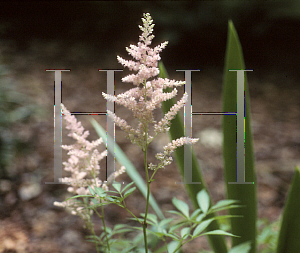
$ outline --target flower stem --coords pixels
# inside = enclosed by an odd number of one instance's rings
[[[101,218],[102,220],[105,233],[106,240],[107,244],[108,252],[112,252],[110,250],[109,240],[108,239],[106,228],[104,217],[104,209],[102,204],[101,207],[101,211],[102,213]],[[102,201],[100,198],[100,203],[102,203]]]
[[[149,204],[150,186],[151,181],[149,179],[148,169],[147,162],[147,149],[148,145],[147,140],[147,134],[148,128],[147,130],[147,125],[146,123],[145,132],[145,141],[144,156],[145,170],[146,174],[147,188],[147,195],[146,204],[146,208],[143,225],[143,230],[145,246],[145,252],[148,253],[147,236],[146,227],[147,229],[147,217]]]
[[[126,211],[128,211],[141,225],[142,223],[130,210],[125,207],[124,207]]]
[[[88,216],[86,221],[85,222],[86,228],[90,230],[91,231],[94,238],[94,240],[96,248],[97,253],[100,253],[98,248],[97,239],[94,229],[94,225],[91,220],[91,218],[92,218],[90,213],[88,210]],[[86,209],[88,209],[88,202],[87,198],[83,198],[83,202]]]

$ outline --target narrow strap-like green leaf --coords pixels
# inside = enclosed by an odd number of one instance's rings
[[[299,252],[300,248],[300,217],[299,213],[300,209],[300,172],[298,167],[296,167],[294,177],[290,189],[284,209],[278,240],[277,249],[276,253],[290,253]]]
[[[147,188],[144,182],[144,181],[137,170],[118,145],[115,142],[115,155],[120,164],[124,165],[126,168],[126,172],[136,185],[144,196],[146,199],[147,193]],[[106,136],[108,139],[112,137],[106,135],[106,132],[96,120],[92,118],[91,120],[90,120],[98,135],[103,138],[103,141],[106,142]],[[149,203],[158,216],[161,220],[165,218],[164,217],[163,213],[157,204],[152,194],[150,194]],[[109,152],[114,153],[114,150],[109,150]]]
[[[245,182],[254,182],[254,184],[228,184],[228,182],[236,182],[236,116],[223,115],[223,150],[225,177],[225,182],[227,189],[227,199],[238,200],[240,205],[246,206],[245,207],[230,209],[230,214],[235,215],[242,215],[244,218],[235,219],[231,219],[231,232],[241,237],[232,237],[232,247],[247,241],[251,241],[251,249],[250,253],[256,252],[256,225],[257,211],[256,188],[256,177],[254,165],[254,160],[252,140],[249,94],[247,80],[245,76]],[[244,70],[245,66],[240,42],[232,21],[228,22],[228,33],[224,72],[223,97],[223,112],[235,112],[237,108],[237,72],[233,71],[228,71],[229,69]]]
[[[198,209],[199,207],[197,199],[197,193],[203,189],[207,189],[201,175],[200,168],[196,157],[193,151],[192,153],[192,173],[194,182],[201,182],[201,184],[185,184],[186,189],[189,197],[192,202],[195,209]],[[180,114],[179,112],[171,122],[169,133],[170,139],[173,140],[184,136],[184,128]],[[210,236],[209,234],[208,238],[211,246],[215,253],[227,253],[227,248],[223,236]],[[179,171],[184,179],[184,147],[182,146],[175,149],[175,156]],[[165,115],[176,102],[175,99],[170,99],[162,103],[162,110]],[[162,62],[159,62],[159,68],[160,72],[159,76],[162,78],[168,78],[167,72]],[[217,230],[220,229],[218,222],[214,220],[208,227],[207,231]],[[215,214],[211,214],[206,217],[211,218],[215,217]],[[164,92],[171,92],[171,88],[167,88]]]

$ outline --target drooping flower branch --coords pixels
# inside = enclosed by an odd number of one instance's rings
[[[66,129],[70,130],[68,136],[76,140],[76,143],[71,145],[62,145],[62,148],[69,151],[68,154],[70,157],[67,162],[63,162],[64,170],[70,172],[70,177],[63,177],[61,182],[69,184],[68,191],[76,195],[89,195],[91,194],[88,188],[89,185],[100,187],[107,191],[108,189],[108,184],[112,183],[114,178],[126,171],[124,165],[120,170],[109,176],[107,182],[102,182],[99,178],[100,168],[99,163],[107,154],[106,150],[101,153],[96,148],[103,142],[102,138],[91,142],[86,139],[89,134],[89,131],[84,131],[84,129],[80,122],[77,122],[76,117],[69,112],[63,104],[61,104],[62,112],[64,114],[64,118],[66,122]],[[54,202],[54,205],[68,208],[72,214],[81,216],[85,221],[89,216],[86,211],[77,201],[71,200],[63,202]]]

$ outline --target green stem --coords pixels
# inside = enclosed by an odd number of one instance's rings
[[[101,218],[102,220],[105,233],[106,240],[107,244],[108,251],[111,252],[110,249],[110,247],[107,234],[105,222],[104,217],[104,209],[102,204],[101,207],[101,214],[102,212]],[[102,201],[100,198],[100,203],[102,203]]]
[[[144,162],[146,175],[147,187],[147,191],[146,208],[143,225],[143,229],[145,248],[145,253],[148,253],[147,236],[146,227],[147,229],[147,217],[149,204],[150,188],[150,183],[148,171],[147,160],[147,155],[148,139],[147,135],[148,129],[148,125],[146,121],[145,124],[145,139],[144,143],[145,143],[143,151],[144,151]],[[145,107],[145,111],[146,109],[147,96],[146,83],[146,79],[143,84],[146,90],[144,95]]]
[[[147,195],[146,206],[146,210],[144,218],[143,227],[144,238],[145,246],[145,252],[148,253],[147,238],[146,227],[147,229],[147,218],[149,203],[150,188],[150,184],[148,172],[147,163],[147,125],[146,127],[146,131],[145,135],[146,143],[144,152],[144,156],[145,168],[147,184]]]
[[[97,238],[94,230],[94,226],[91,220],[91,216],[90,213],[88,216],[88,220],[86,222],[86,227],[92,232],[94,239],[97,252],[98,253],[100,253],[98,247],[97,242]],[[83,198],[83,201],[86,209],[88,209],[88,202],[87,198]]]
[[[93,224],[91,227],[91,231],[93,235],[95,243],[97,253],[100,253],[98,247],[97,243],[97,239],[96,235],[94,231]]]
[[[158,166],[153,173],[150,179],[150,183],[151,182],[153,177],[154,177],[155,173],[157,172],[160,167]]]
[[[125,207],[124,207],[126,211],[128,211],[141,225],[142,223],[130,210]]]

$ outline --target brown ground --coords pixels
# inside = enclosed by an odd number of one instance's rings
[[[98,73],[98,68],[121,68],[116,62],[115,57],[99,60],[101,67],[98,63],[82,64],[86,48],[65,48],[65,59],[72,59],[71,63],[52,53],[64,51],[60,44],[50,43],[36,43],[26,52],[16,54],[10,45],[2,45],[3,54],[13,70],[13,78],[19,82],[18,91],[27,94],[39,107],[46,109],[43,117],[32,121],[25,125],[16,126],[18,134],[26,140],[30,140],[34,148],[30,155],[22,156],[15,159],[9,171],[19,180],[1,181],[2,187],[5,182],[9,185],[6,189],[1,188],[0,252],[61,252],[65,253],[94,252],[93,244],[86,242],[84,236],[89,233],[82,228],[83,222],[77,217],[71,215],[59,208],[53,206],[53,201],[63,201],[66,196],[66,187],[59,185],[45,185],[45,182],[53,180],[53,73],[44,72],[46,68],[72,68],[71,73],[63,73],[63,102],[70,111],[86,111],[105,110],[105,101],[100,93],[105,90],[106,80],[104,73]],[[298,129],[300,121],[299,87],[293,76],[286,77],[283,73],[276,73],[257,78],[254,72],[248,75],[251,100],[251,106],[258,187],[258,214],[260,218],[266,217],[271,221],[276,221],[281,213],[295,165],[300,166],[300,134]],[[195,150],[212,197],[215,202],[225,197],[221,146],[217,142],[211,145],[203,143],[195,144]],[[193,98],[197,98],[192,111],[221,111],[221,90],[222,72],[205,69],[193,78]],[[171,200],[173,196],[183,200],[188,199],[183,186],[176,184],[180,179],[176,166],[173,164],[157,174],[155,182],[151,186],[155,197],[163,210],[173,209]],[[142,174],[143,158],[141,151],[122,136],[120,131],[116,126],[116,141]],[[221,131],[221,116],[194,116],[193,121],[193,137],[201,136],[201,132],[209,128]],[[128,216],[121,209],[108,207],[106,220],[109,226],[119,223],[125,223]],[[24,201],[20,197],[20,193],[25,185],[35,185],[41,185],[41,190],[37,197]],[[144,211],[143,198],[137,193],[128,199],[128,205],[136,215]],[[194,249],[207,248],[206,239],[200,239],[190,245],[186,252],[198,252]],[[116,95],[132,86],[120,83],[120,78],[124,76],[125,72],[116,74]],[[94,141],[97,137],[85,115],[78,118],[91,133],[89,139]],[[149,156],[153,156],[167,140],[162,137],[149,149]],[[131,122],[131,118],[125,109],[116,106],[116,113]],[[183,75],[169,68],[170,77],[176,79],[183,79]],[[105,118],[97,115],[98,122],[105,127]],[[67,131],[63,130],[63,143],[68,143]],[[101,224],[95,217],[96,231],[99,231]],[[127,176],[123,175],[120,180],[130,182]]]

